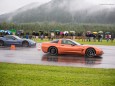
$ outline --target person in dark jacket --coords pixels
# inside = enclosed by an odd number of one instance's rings
[[[98,42],[100,42],[102,37],[100,33],[98,35]]]
[[[111,35],[111,41],[112,43],[115,37],[115,34],[113,32]]]

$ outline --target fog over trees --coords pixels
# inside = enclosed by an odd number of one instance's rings
[[[27,23],[44,22],[49,22],[66,23],[88,23],[105,24],[115,24],[115,6],[111,4],[105,4],[101,2],[103,0],[99,0],[101,1],[97,3],[97,2],[94,3],[95,0],[53,0],[49,2],[41,5],[37,4],[38,3],[33,3],[19,9],[11,13],[5,14],[0,16],[0,22],[6,22],[23,23]],[[107,6],[110,5],[112,6]],[[32,7],[33,6],[35,7]]]

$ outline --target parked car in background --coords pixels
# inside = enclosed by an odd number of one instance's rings
[[[7,36],[0,37],[0,46],[7,46],[14,45],[18,46],[27,47],[36,46],[36,42],[32,41],[34,40],[27,39],[23,39],[17,36],[13,35],[5,35]]]

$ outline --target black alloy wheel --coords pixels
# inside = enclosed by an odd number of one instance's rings
[[[4,46],[4,43],[1,39],[0,42],[0,46]]]
[[[30,44],[26,41],[25,40],[22,44],[23,47],[28,47],[29,45]]]
[[[49,49],[49,53],[52,55],[57,55],[58,53],[58,49],[55,47],[50,47]]]
[[[88,57],[92,57],[96,56],[96,52],[94,48],[88,48],[85,53],[85,56]]]

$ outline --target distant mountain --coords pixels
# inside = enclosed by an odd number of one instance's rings
[[[29,10],[39,7],[41,4],[37,2],[32,2],[34,3],[31,3],[21,8],[20,8],[14,12],[14,14],[17,13],[19,13]]]
[[[32,2],[34,3],[31,3],[25,6],[20,8],[13,12],[5,14],[0,15],[0,22],[5,22],[3,21],[10,22],[11,22],[14,16],[19,15],[17,14],[22,13],[28,10],[31,10],[40,6],[41,4],[37,2]]]
[[[115,24],[115,7],[113,7],[109,8],[108,6],[98,5],[90,3],[88,0],[53,0],[49,2],[44,4],[40,5],[36,3],[33,3],[27,6],[21,8],[12,13],[6,14],[0,16],[0,22],[7,21],[7,22],[24,23],[41,22],[51,22],[68,23],[94,23],[111,24]]]

